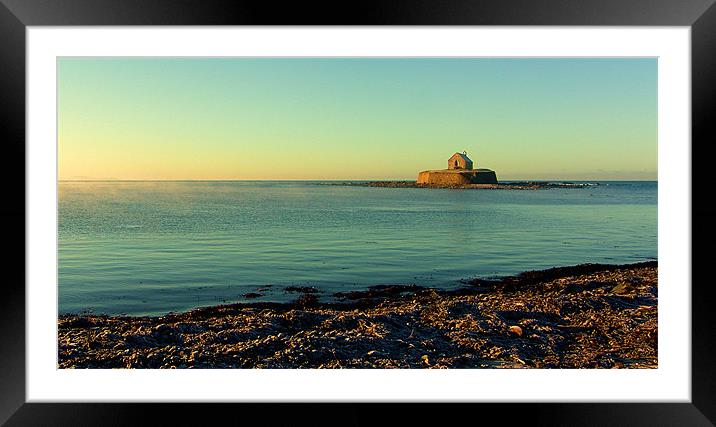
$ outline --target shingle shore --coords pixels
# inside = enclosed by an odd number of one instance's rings
[[[591,264],[532,272],[498,280],[467,280],[463,288],[452,291],[441,291],[413,286],[385,286],[341,295],[343,303],[319,303],[312,294],[304,294],[294,304],[255,303],[218,306],[159,317],[60,316],[58,322],[59,368],[657,368],[657,262],[619,266]]]

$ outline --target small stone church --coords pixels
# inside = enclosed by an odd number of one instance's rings
[[[467,152],[463,151],[462,153],[454,153],[448,160],[448,168],[443,170],[428,170],[420,172],[418,176],[417,183],[431,186],[447,186],[445,187],[473,184],[497,184],[497,180],[495,172],[489,169],[476,169],[472,160],[467,156]]]
[[[467,154],[464,150],[463,153],[456,153],[448,159],[448,169],[462,169],[473,170],[473,162],[468,156],[467,158]]]

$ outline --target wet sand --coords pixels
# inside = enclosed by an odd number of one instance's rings
[[[159,317],[126,317],[61,315],[58,320],[58,352],[60,368],[657,368],[657,265],[656,261],[629,265],[607,265],[589,264],[538,271],[495,280],[469,280],[458,290],[441,291],[415,286],[376,286],[367,290],[334,295],[341,302],[321,303],[313,293],[302,293],[294,303],[243,303],[205,308]]]

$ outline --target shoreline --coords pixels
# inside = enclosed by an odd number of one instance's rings
[[[366,290],[341,293],[339,302],[321,302],[310,292],[302,293],[296,301],[288,303],[246,302],[202,308],[155,317],[141,317],[67,314],[58,316],[58,368],[505,368],[657,368],[657,260],[625,265],[589,264],[527,272],[499,279],[472,279],[463,281],[464,286],[454,290],[439,290],[415,285],[373,286]]]

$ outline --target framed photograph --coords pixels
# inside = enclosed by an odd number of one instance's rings
[[[25,187],[8,185],[7,220],[26,224],[7,230],[26,249],[8,254],[8,271],[22,272],[8,283],[3,308],[2,420],[14,425],[134,424],[148,403],[170,423],[191,424],[245,410],[266,412],[265,402],[291,410],[268,410],[270,422],[310,421],[322,410],[324,424],[374,424],[376,403],[467,403],[499,415],[514,406],[509,422],[546,424],[711,425],[715,417],[709,280],[698,275],[707,264],[714,212],[700,202],[707,189],[706,134],[716,109],[716,9],[710,1],[663,4],[645,2],[569,5],[548,1],[506,5],[460,1],[418,5],[366,4],[348,15],[332,8],[274,9],[248,2],[190,4],[63,1],[51,3],[1,0],[7,159],[24,158],[6,169],[7,182],[25,176]],[[429,406],[410,405],[381,417],[391,423],[442,417]]]

